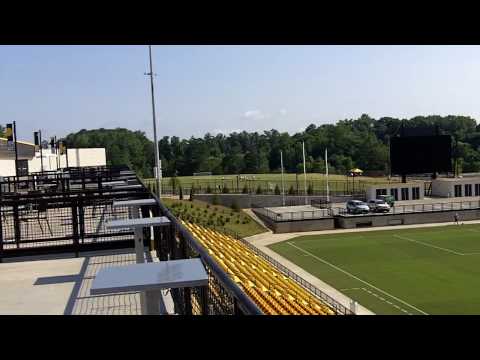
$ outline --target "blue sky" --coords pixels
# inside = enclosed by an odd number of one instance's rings
[[[294,133],[311,124],[332,123],[345,118],[355,118],[364,113],[377,118],[382,116],[403,117],[432,114],[445,115],[468,115],[480,120],[480,46],[155,46],[153,50],[159,136],[201,136],[207,132],[261,131],[273,128]],[[40,128],[45,137],[56,135],[60,137],[80,129],[125,127],[133,130],[142,129],[151,138],[152,128],[149,80],[144,74],[148,69],[148,48],[144,46],[0,46],[0,124],[16,120],[19,138],[30,140],[33,131]]]

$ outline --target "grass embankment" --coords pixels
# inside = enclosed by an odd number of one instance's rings
[[[265,228],[260,225],[244,212],[238,209],[232,209],[219,205],[212,205],[205,202],[194,200],[193,201],[162,198],[162,201],[170,210],[175,216],[202,226],[216,228],[220,231],[224,228],[228,231],[235,232],[241,237],[246,237],[267,231]]]

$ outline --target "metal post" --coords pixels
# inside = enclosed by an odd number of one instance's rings
[[[302,142],[303,158],[304,179],[304,183],[305,199],[305,205],[308,205],[307,186],[306,173],[306,169],[305,152],[305,146],[304,142]]]
[[[156,169],[155,174],[158,192],[158,198],[161,199],[161,179],[160,181],[161,173],[161,165],[159,161],[158,142],[157,137],[156,122],[155,105],[154,92],[153,73],[152,56],[151,49],[151,45],[149,45],[149,56],[150,72],[146,74],[150,76],[151,93],[152,111],[153,122],[154,140],[155,163]]]
[[[17,122],[13,121],[14,139],[15,157],[15,170],[16,182],[18,182],[18,159],[17,140],[16,127],[16,123]],[[17,185],[16,183],[15,188]]]
[[[44,170],[43,163],[43,156],[42,141],[41,130],[38,130],[39,136],[40,155],[41,157],[41,172],[43,175],[43,168]]]
[[[56,159],[57,169],[55,170],[59,171],[58,170],[60,166],[59,167],[58,151],[58,145],[56,136],[54,136],[54,150]]]
[[[328,156],[327,149],[325,149],[325,157],[326,175],[326,196],[327,204],[329,201],[329,190],[328,173]]]
[[[283,155],[282,151],[280,151],[281,159],[281,173],[282,191],[282,203],[284,207],[285,205],[285,196],[284,181],[284,177],[283,160]]]

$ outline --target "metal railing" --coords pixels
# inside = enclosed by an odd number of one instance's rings
[[[237,185],[236,180],[215,180],[188,181],[180,180],[180,185],[171,185],[169,180],[162,180],[162,194],[179,195],[181,186],[183,195],[189,195],[192,189],[195,194],[237,194],[260,195],[281,195],[281,183],[277,181],[257,180],[253,180]],[[344,181],[336,180],[334,181],[329,181],[329,194],[332,196],[365,196],[365,192],[367,187],[376,183],[369,181],[356,182],[354,187],[350,181]],[[307,187],[311,189],[306,192],[302,182],[297,183],[294,181],[285,181],[285,195],[298,196],[303,196],[307,195],[316,196],[326,196],[326,182],[323,180],[308,180]],[[153,179],[144,179],[144,184],[149,188],[157,187]],[[279,189],[275,189],[275,185],[278,185]]]
[[[238,315],[261,315],[263,313],[255,303],[230,277],[193,236],[190,232],[163,204],[152,191],[151,196],[157,201],[159,212],[171,221],[171,225],[166,234],[159,236],[155,236],[155,247],[159,259],[178,259],[195,257],[199,257],[202,261],[209,276],[209,289],[207,297],[207,314]],[[192,304],[198,302],[192,297],[197,296],[188,290],[178,289],[172,293],[176,308],[183,314],[195,314],[195,308]]]
[[[323,219],[328,218],[332,216],[332,209],[305,210],[285,212],[276,212],[270,209],[254,204],[252,204],[252,211],[258,214],[265,216],[274,221],[277,222],[295,221],[302,220],[308,220]]]
[[[432,203],[414,204],[398,205],[392,206],[389,212],[379,213],[373,212],[373,211],[367,214],[358,214],[354,216],[388,215],[422,213],[454,211],[475,210],[480,209],[480,200],[467,200],[463,201],[446,202]],[[349,214],[345,208],[337,208],[337,212],[333,215],[350,216],[354,214]]]
[[[129,217],[129,210],[125,208],[112,208],[113,200],[139,199],[149,197],[149,193],[144,188],[127,190],[108,188],[100,186],[84,189],[80,186],[78,190],[68,189],[69,185],[54,191],[44,188],[38,183],[38,179],[7,179],[2,185],[7,184],[17,188],[16,192],[5,192],[0,195],[0,260],[5,257],[9,257],[44,254],[62,252],[74,252],[78,257],[80,251],[103,249],[111,249],[131,246],[133,242],[133,232],[122,230],[112,230],[105,227],[106,222],[112,219],[124,219]],[[57,177],[56,181],[72,183],[79,179],[85,183],[92,179],[91,185],[98,184],[95,179],[115,179],[112,169],[108,170],[109,175],[105,175],[105,168],[96,172],[91,169],[84,169],[77,174],[65,173]],[[24,191],[18,191],[21,183],[28,185]],[[30,188],[32,181],[35,186],[35,190]],[[148,245],[148,236],[146,241]]]

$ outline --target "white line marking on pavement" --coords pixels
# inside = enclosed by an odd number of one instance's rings
[[[291,246],[303,252],[308,254],[314,258],[335,269],[357,280],[378,291],[405,305],[406,305],[415,310],[425,315],[429,314],[408,303],[404,301],[373,285],[342,269],[335,265],[330,263],[327,261],[295,245],[291,242],[286,242]]]

